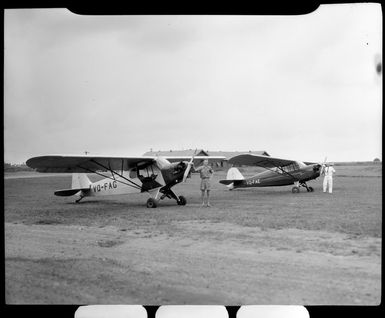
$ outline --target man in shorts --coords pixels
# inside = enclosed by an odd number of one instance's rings
[[[202,207],[205,206],[204,196],[206,191],[207,197],[207,207],[211,206],[209,202],[210,186],[210,180],[213,174],[213,169],[209,166],[207,158],[203,161],[203,165],[197,168],[194,167],[194,170],[198,172],[199,170],[200,174],[201,181],[200,190],[201,188]]]

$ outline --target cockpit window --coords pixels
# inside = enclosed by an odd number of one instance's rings
[[[285,166],[278,168],[277,169],[278,171],[279,169],[282,174],[281,168],[282,170],[289,173],[300,169],[300,164],[298,162],[295,162],[291,163]]]

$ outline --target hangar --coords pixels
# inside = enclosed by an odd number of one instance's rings
[[[271,156],[265,151],[254,151],[250,150],[244,151],[215,151],[199,149],[187,149],[185,150],[165,150],[167,151],[161,150],[155,151],[151,150],[143,154],[143,156],[190,156],[194,155],[201,156],[225,156],[226,160],[219,162],[217,162],[215,166],[216,170],[220,170],[229,168],[228,160],[232,157],[241,154],[247,153],[260,155]]]

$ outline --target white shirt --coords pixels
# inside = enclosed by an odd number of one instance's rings
[[[323,171],[323,172],[325,176],[329,176],[331,177],[334,175],[332,174],[336,172],[334,168],[330,166],[329,167],[325,167]]]

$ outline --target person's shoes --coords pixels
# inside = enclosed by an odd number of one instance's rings
[[[202,203],[201,207],[205,207],[205,203]]]
[[[207,203],[207,207],[211,207],[210,203]]]

